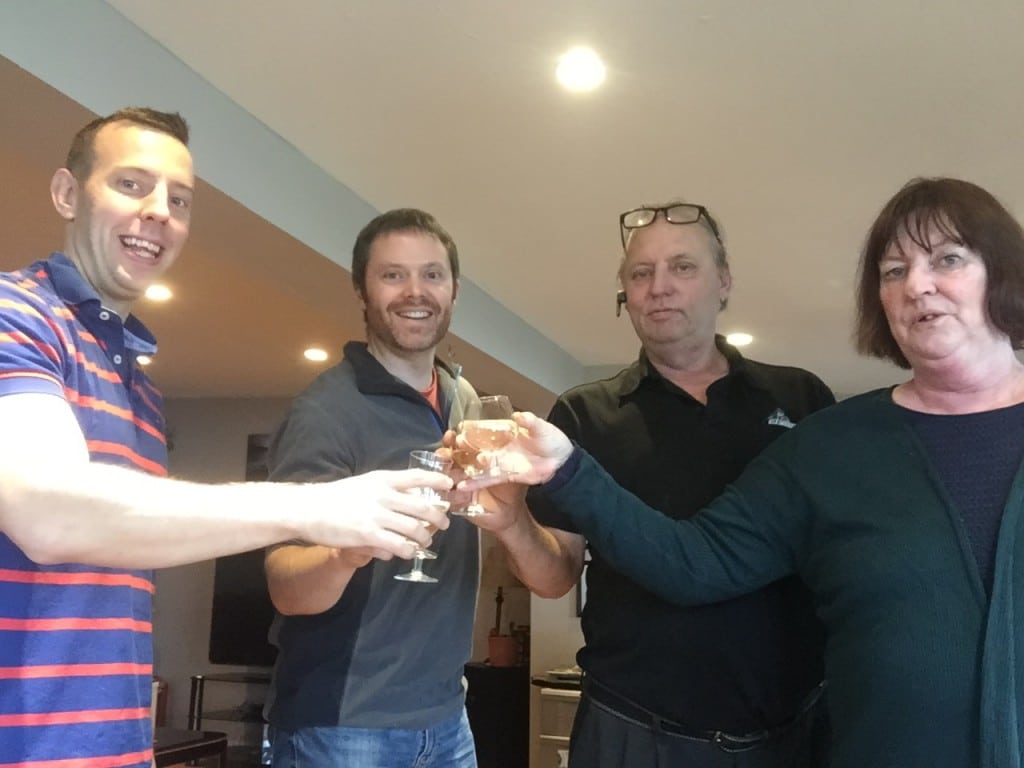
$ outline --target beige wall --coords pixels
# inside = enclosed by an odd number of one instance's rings
[[[203,482],[237,481],[244,479],[248,433],[272,432],[283,417],[290,401],[286,399],[185,399],[166,401],[166,415],[173,443],[169,456],[169,468],[172,476]],[[168,681],[167,725],[186,727],[190,677],[194,674],[243,670],[247,668],[209,664],[208,652],[215,563],[210,561],[187,566],[157,571],[154,605],[154,672]],[[244,700],[262,695],[261,691],[230,690],[227,686],[209,685],[207,708],[236,706]],[[229,730],[232,724],[217,722],[215,730]]]

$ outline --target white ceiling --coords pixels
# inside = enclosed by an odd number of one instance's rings
[[[841,394],[898,381],[900,370],[856,357],[849,342],[857,248],[877,209],[912,175],[957,174],[990,188],[1015,212],[1024,214],[1024,154],[1018,150],[1024,126],[1020,79],[1024,71],[1024,4],[1017,0],[869,0],[854,4],[813,0],[607,0],[575,1],[415,0],[216,0],[107,0],[116,9],[222,92],[379,210],[411,204],[434,212],[458,241],[467,277],[587,367],[622,363],[635,357],[637,344],[627,319],[613,317],[614,276],[618,255],[617,213],[639,203],[681,196],[708,206],[723,223],[734,273],[735,293],[719,327],[755,334],[749,356],[812,368]],[[607,85],[591,95],[567,95],[552,80],[557,54],[579,42],[593,46],[609,66]],[[322,310],[292,295],[295,312]]]
[[[169,304],[139,303],[133,310],[158,336],[160,350],[150,371],[166,397],[291,397],[327,366],[336,362],[346,339],[363,337],[362,321],[348,272],[201,180],[197,188],[197,208],[185,254],[162,281],[175,293]],[[8,60],[0,56],[0,97],[19,108],[0,110],[0,205],[9,226],[0,229],[0,270],[17,269],[63,246],[63,225],[50,204],[48,186],[53,171],[62,163],[73,132],[95,115]],[[452,334],[440,352],[463,365],[481,389],[508,392],[520,406],[546,412],[553,394]],[[308,346],[321,346],[332,354],[327,364],[311,364],[299,354]]]

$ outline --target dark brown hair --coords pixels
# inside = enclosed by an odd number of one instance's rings
[[[1014,349],[1024,347],[1024,229],[994,196],[978,185],[952,178],[918,178],[910,181],[884,206],[869,231],[859,262],[855,338],[858,352],[892,361],[904,369],[911,366],[893,337],[881,303],[879,264],[890,247],[904,237],[931,253],[930,234],[937,233],[977,253],[986,268],[986,311],[991,324],[1008,337]]]
[[[456,246],[452,238],[431,214],[418,209],[406,208],[388,211],[379,215],[372,220],[360,231],[354,244],[351,269],[353,285],[360,294],[365,294],[366,272],[369,261],[372,244],[378,237],[395,232],[414,232],[433,236],[439,240],[446,250],[452,275],[453,283],[459,279],[459,259]]]
[[[91,171],[94,158],[94,145],[96,135],[103,126],[118,122],[125,122],[153,129],[171,136],[187,146],[189,139],[189,128],[184,118],[176,112],[172,113],[162,112],[146,107],[127,107],[104,117],[97,118],[80,129],[73,140],[64,165],[79,180],[85,179]]]

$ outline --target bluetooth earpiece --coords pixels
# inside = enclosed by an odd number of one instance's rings
[[[616,317],[621,316],[621,311],[623,306],[626,302],[626,292],[621,289],[616,293]]]

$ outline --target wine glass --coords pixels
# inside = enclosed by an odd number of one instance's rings
[[[460,431],[468,446],[478,451],[490,451],[489,466],[484,472],[493,478],[503,475],[499,465],[497,451],[509,444],[517,436],[518,428],[512,417],[513,409],[509,398],[504,395],[482,397],[467,404],[466,410]]]
[[[459,466],[466,477],[471,478],[481,475],[483,471],[476,463],[477,452],[475,450],[455,447],[452,452],[453,463]],[[479,503],[477,490],[473,490],[468,501],[463,507],[450,509],[450,514],[471,517],[482,515],[487,513],[486,509]]]
[[[451,467],[451,461],[431,451],[423,450],[412,450],[409,456],[409,468],[415,468],[444,473],[448,473]],[[423,564],[426,559],[436,559],[437,555],[429,550],[421,548],[415,549],[413,565],[410,571],[394,575],[397,580],[426,583],[437,583],[438,579],[424,573],[422,569]],[[413,489],[409,492],[428,498],[442,510],[448,508],[448,503],[439,492],[430,488],[423,487]],[[430,527],[424,520],[423,526]]]

